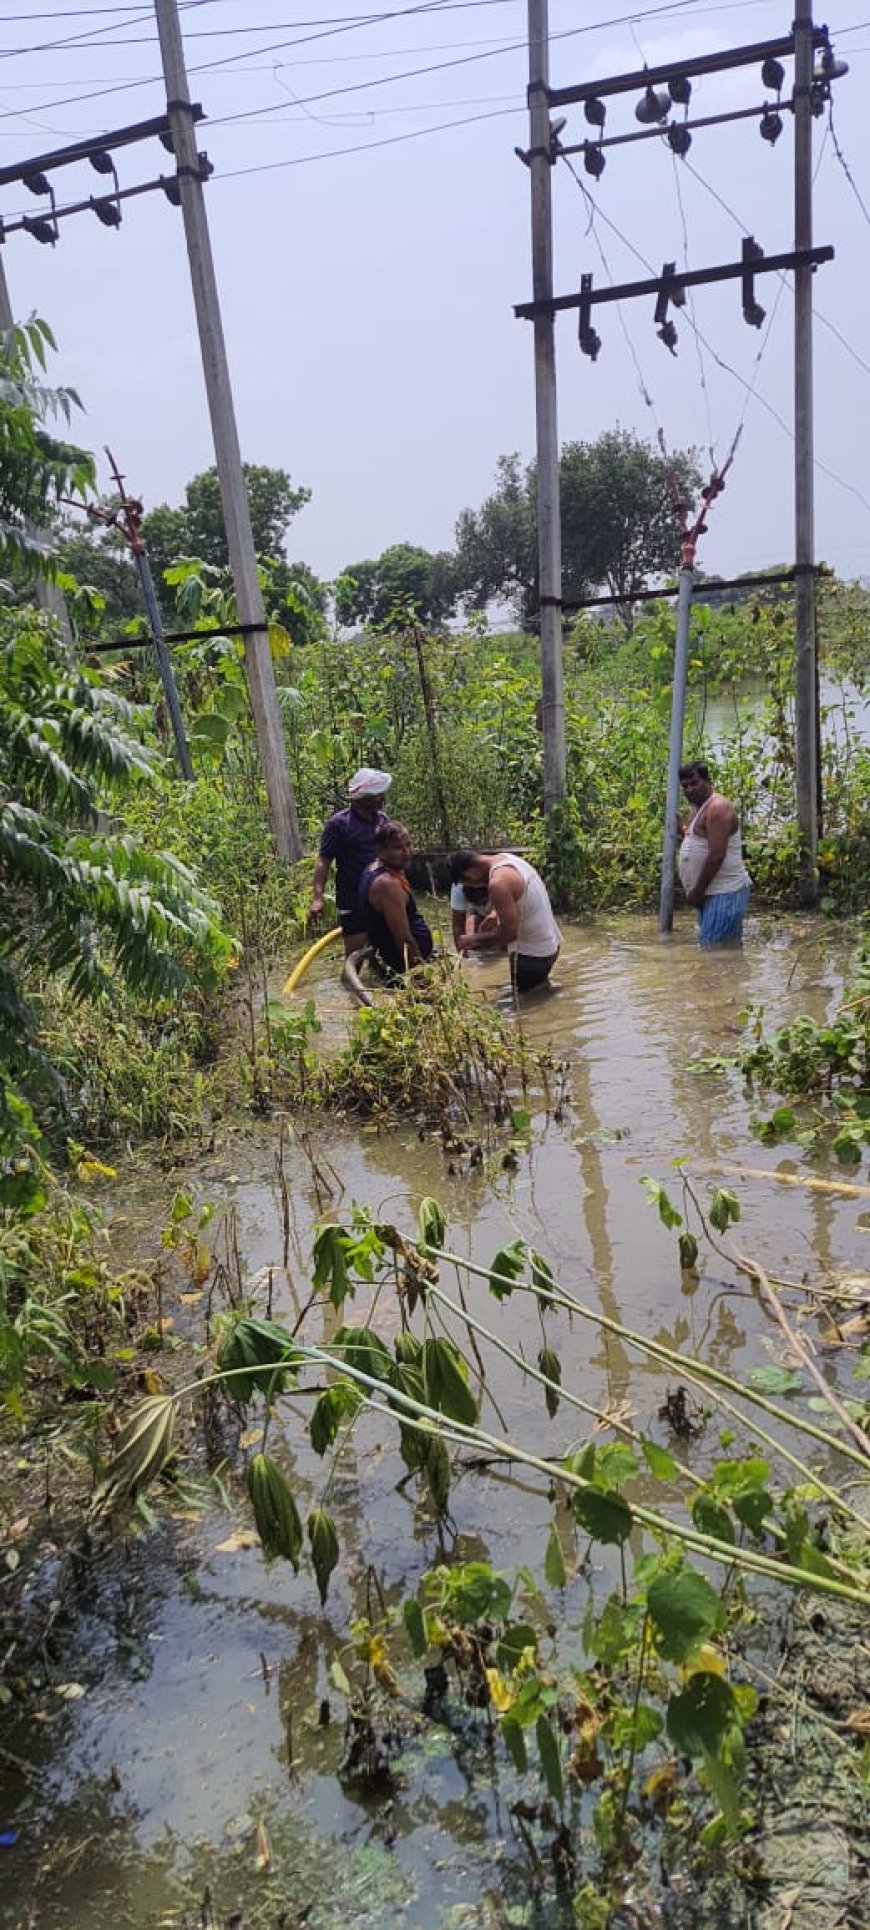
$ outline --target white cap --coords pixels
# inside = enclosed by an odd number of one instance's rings
[[[350,799],[369,798],[386,795],[392,783],[392,775],[371,767],[362,767],[351,778],[348,788]]]

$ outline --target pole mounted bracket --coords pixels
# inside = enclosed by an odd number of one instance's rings
[[[755,292],[755,264],[762,260],[764,251],[752,236],[742,238],[742,258],[744,265],[744,272],[741,279],[743,318],[748,325],[758,328],[762,326],[766,312],[756,299]]]
[[[581,274],[581,301],[579,313],[578,339],[581,352],[595,362],[601,347],[600,337],[591,324],[591,302],[592,278],[591,274]]]
[[[661,280],[654,313],[654,318],[658,337],[671,354],[676,356],[678,336],[674,321],[668,314],[669,305],[679,309],[685,305],[686,299],[685,289],[677,277],[675,262],[666,262],[663,266]]]

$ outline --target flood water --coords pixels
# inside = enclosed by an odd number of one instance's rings
[[[208,1924],[207,1893],[222,1924],[237,1907],[248,1923],[332,1929],[341,1921],[427,1930],[534,1920],[522,1912],[517,1843],[497,1785],[471,1741],[435,1749],[409,1718],[406,1775],[389,1803],[359,1793],[336,1775],[342,1757],[341,1704],[328,1675],[336,1655],[350,1667],[349,1621],[365,1612],[373,1581],[395,1607],[439,1554],[439,1534],[380,1417],[366,1416],[337,1462],[329,1494],[342,1542],[342,1561],[322,1617],[310,1569],[267,1568],[257,1547],[238,1544],[245,1503],[229,1515],[203,1480],[199,1503],[118,1553],[110,1577],[82,1607],[72,1663],[82,1695],[57,1696],[58,1669],[50,1670],[38,1723],[0,1758],[1,1827],[18,1830],[16,1846],[0,1849],[0,1924],[38,1930]],[[700,956],[689,916],[663,941],[649,918],[633,917],[568,929],[554,988],[526,1000],[522,1020],[529,1037],[567,1062],[571,1097],[561,1123],[541,1116],[517,1170],[450,1175],[440,1145],[409,1126],[389,1131],[322,1124],[312,1132],[332,1198],[319,1198],[310,1160],[291,1140],[286,1153],[292,1224],[288,1275],[283,1272],[281,1211],[274,1171],[277,1125],[241,1128],[180,1182],[230,1214],[249,1281],[272,1267],[275,1315],[291,1315],[306,1298],[312,1225],[361,1203],[411,1232],[421,1195],[436,1194],[448,1212],[453,1246],[488,1265],[500,1245],[520,1236],[545,1255],[561,1284],[606,1314],[741,1375],[781,1355],[773,1329],[722,1259],[708,1252],[697,1283],[680,1278],[674,1240],[645,1200],[643,1174],[666,1181],[679,1205],[681,1158],[705,1200],[716,1183],[735,1185],[743,1207],[739,1244],[777,1275],[814,1280],[867,1267],[866,1200],[728,1176],[729,1167],[831,1174],[795,1147],[765,1148],[750,1135],[751,1106],[736,1073],[698,1071],[696,1061],[735,1052],[747,1004],[762,1005],[769,1025],[803,1010],[820,1017],[836,1003],[856,935],[810,920],[750,919],[744,953]],[[541,1481],[499,1465],[459,1471],[444,1545],[449,1559],[487,1558],[503,1569],[541,1565],[553,1508]],[[592,1326],[560,1320],[547,1329],[569,1387],[602,1409],[628,1401],[636,1424],[667,1444],[659,1412],[669,1377]],[[592,1424],[565,1406],[548,1422],[540,1390],[502,1363],[492,1384],[503,1418],[484,1407],[485,1424],[551,1456],[584,1438]],[[140,1157],[114,1211],[116,1238],[155,1247],[174,1183]],[[469,1310],[533,1358],[542,1342],[527,1296],[495,1304],[483,1282],[467,1282]],[[303,1514],[320,1493],[329,1465],[312,1455],[302,1423],[279,1436]],[[330,963],[304,986],[317,1002],[327,1042],[347,1024],[349,1007]],[[464,966],[480,991],[499,998],[505,966],[496,960]],[[565,1594],[566,1627],[579,1627],[591,1582],[578,1576]],[[178,1331],[201,1334],[203,1303],[179,1305]],[[267,1828],[273,1869],[256,1868],[256,1823]],[[324,1697],[333,1703],[329,1727],[319,1720]]]

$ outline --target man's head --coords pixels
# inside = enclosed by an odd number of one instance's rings
[[[374,841],[376,857],[389,869],[403,872],[407,870],[413,853],[413,844],[409,831],[402,823],[394,819],[388,819],[377,828]]]
[[[450,861],[450,872],[451,884],[461,884],[473,903],[478,893],[481,900],[485,899],[488,891],[490,867],[490,860],[475,849],[462,849],[453,854]]]
[[[392,783],[392,775],[372,767],[362,767],[351,778],[348,789],[351,807],[356,814],[364,818],[373,819],[383,810],[387,793]]]
[[[704,803],[712,793],[713,789],[707,764],[698,760],[693,760],[679,767],[679,779],[688,802],[697,807]]]

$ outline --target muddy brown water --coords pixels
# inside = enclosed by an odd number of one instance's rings
[[[526,1915],[518,1846],[498,1783],[475,1739],[417,1733],[411,1712],[398,1789],[389,1802],[341,1783],[341,1703],[328,1674],[336,1655],[349,1662],[348,1624],[365,1610],[372,1569],[394,1607],[440,1553],[437,1531],[380,1418],[366,1415],[338,1462],[329,1495],[342,1539],[342,1562],[322,1617],[311,1572],[265,1566],[258,1549],[237,1542],[244,1509],[229,1516],[204,1484],[197,1505],[117,1555],[105,1584],[80,1610],[70,1660],[81,1695],[59,1694],[63,1669],[51,1668],[35,1725],[0,1760],[0,1827],[18,1839],[0,1848],[0,1924],[54,1930],[208,1924],[207,1894],[221,1923],[238,1907],[249,1924],[302,1923],[329,1930],[345,1919],[410,1929],[549,1920]],[[647,1203],[640,1176],[663,1178],[679,1201],[675,1159],[834,1176],[843,1171],[786,1145],[766,1149],[750,1136],[751,1105],[736,1074],[693,1070],[694,1061],[735,1051],[747,1004],[763,1005],[769,1024],[804,1010],[820,1017],[837,1002],[856,934],[809,921],[750,920],[744,953],[701,957],[688,918],[663,942],[648,919],[634,917],[568,929],[553,988],[525,1001],[524,1028],[568,1063],[571,1101],[560,1124],[542,1115],[517,1171],[449,1175],[440,1145],[408,1126],[381,1132],[321,1122],[313,1134],[332,1171],[329,1213],[341,1218],[356,1201],[411,1230],[420,1196],[433,1192],[446,1206],[454,1245],[486,1265],[503,1242],[522,1236],[546,1256],[559,1280],[603,1312],[742,1376],[782,1354],[772,1328],[722,1259],[707,1253],[698,1283],[681,1282],[673,1240]],[[276,1126],[240,1129],[185,1177],[198,1199],[231,1210],[248,1279],[272,1269],[275,1313],[290,1314],[306,1295],[311,1228],[323,1214],[308,1160],[291,1143],[285,1156],[293,1214],[289,1273],[281,1271],[281,1207],[274,1179]],[[741,1244],[776,1274],[815,1279],[864,1270],[869,1252],[864,1200],[728,1178],[742,1200]],[[448,1558],[484,1557],[505,1570],[541,1565],[552,1509],[541,1482],[501,1465],[460,1471],[451,1498]],[[637,1424],[667,1442],[659,1411],[671,1377],[594,1328],[559,1318],[547,1323],[568,1386],[600,1407],[628,1400]],[[539,1390],[497,1357],[491,1385],[508,1427],[535,1451],[551,1454],[585,1437],[583,1416],[564,1407],[548,1422]],[[173,1187],[141,1157],[108,1202],[118,1239],[154,1241]],[[467,1284],[470,1310],[531,1356],[540,1344],[538,1319],[523,1296],[495,1305],[483,1282]],[[323,1486],[324,1466],[289,1422],[278,1445],[294,1472],[302,1512]],[[330,962],[304,988],[317,1002],[327,1044],[346,1027],[349,1006]],[[466,969],[479,990],[503,998],[504,965],[473,960]],[[576,1579],[564,1601],[569,1647],[586,1605],[589,1579]],[[273,1869],[257,1868],[256,1824],[267,1829]],[[200,1308],[180,1306],[178,1327],[196,1334]],[[714,1439],[693,1449],[698,1467],[716,1450]],[[609,1587],[607,1567],[597,1567],[590,1585]],[[321,1727],[318,1708],[329,1697],[333,1721]],[[696,1182],[704,1199],[717,1181],[705,1174]]]

